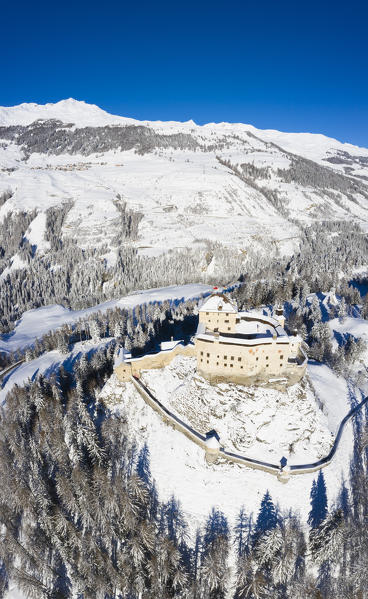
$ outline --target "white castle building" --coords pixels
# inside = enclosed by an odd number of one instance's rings
[[[302,340],[298,335],[288,336],[284,329],[285,320],[282,309],[276,307],[273,318],[251,312],[238,312],[236,304],[221,293],[214,293],[204,303],[199,311],[199,324],[195,340],[195,353],[197,360],[197,371],[212,383],[227,381],[248,385],[282,381],[289,385],[298,382],[305,374],[307,358],[301,346]]]
[[[205,301],[199,311],[199,325],[192,344],[184,345],[181,341],[162,343],[160,352],[135,358],[123,351],[115,365],[115,373],[121,381],[128,381],[133,376],[139,377],[142,370],[167,367],[176,355],[195,356],[197,363],[197,372],[212,383],[229,382],[245,385],[281,384],[286,385],[296,384],[304,375],[307,363],[307,358],[302,348],[302,339],[296,335],[288,336],[284,329],[284,318],[282,309],[275,308],[273,318],[251,312],[238,312],[236,304],[223,294],[215,292]]]

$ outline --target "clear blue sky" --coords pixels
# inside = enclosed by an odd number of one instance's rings
[[[212,121],[246,122],[261,128],[273,128],[281,130],[321,132],[339,139],[368,147],[368,9],[366,1],[311,0],[307,2],[271,1],[194,1],[149,2],[137,0],[114,2],[103,0],[99,2],[80,0],[58,2],[4,2],[1,10],[0,105],[11,105],[23,102],[53,102],[70,97],[96,104],[111,112],[140,119],[185,120],[192,118],[199,124]]]

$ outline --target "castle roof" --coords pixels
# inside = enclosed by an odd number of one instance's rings
[[[199,311],[202,312],[216,312],[223,311],[229,313],[237,313],[237,309],[236,304],[223,294],[221,293],[214,293],[206,300],[202,306]]]

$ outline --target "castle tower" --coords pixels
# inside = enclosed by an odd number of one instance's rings
[[[236,304],[223,294],[219,292],[215,292],[207,299],[199,311],[199,322],[203,324],[206,330],[214,332],[218,332],[231,333],[235,332],[237,317],[237,308]]]

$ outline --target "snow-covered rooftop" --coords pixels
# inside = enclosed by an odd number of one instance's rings
[[[254,335],[271,336],[275,333],[275,327],[270,324],[267,324],[261,321],[253,320],[242,320],[236,325],[236,334]]]
[[[231,334],[225,336],[220,334],[216,338],[219,342],[231,344],[250,346],[264,344],[273,344],[273,338],[272,334],[268,334],[262,333],[258,335],[254,335],[250,338],[238,336],[237,337],[237,333]],[[209,341],[213,341],[216,334],[210,331],[206,331],[205,333],[201,333],[197,335],[197,338]],[[289,337],[285,335],[276,338],[276,343],[289,344]]]
[[[181,340],[173,340],[169,341],[164,341],[160,343],[160,347],[161,351],[169,351],[175,348],[177,345],[182,344],[183,344],[183,341]]]
[[[215,312],[222,311],[230,313],[237,313],[237,309],[236,304],[224,295],[220,293],[215,293],[209,297],[207,301],[205,301],[199,311],[202,312]]]

